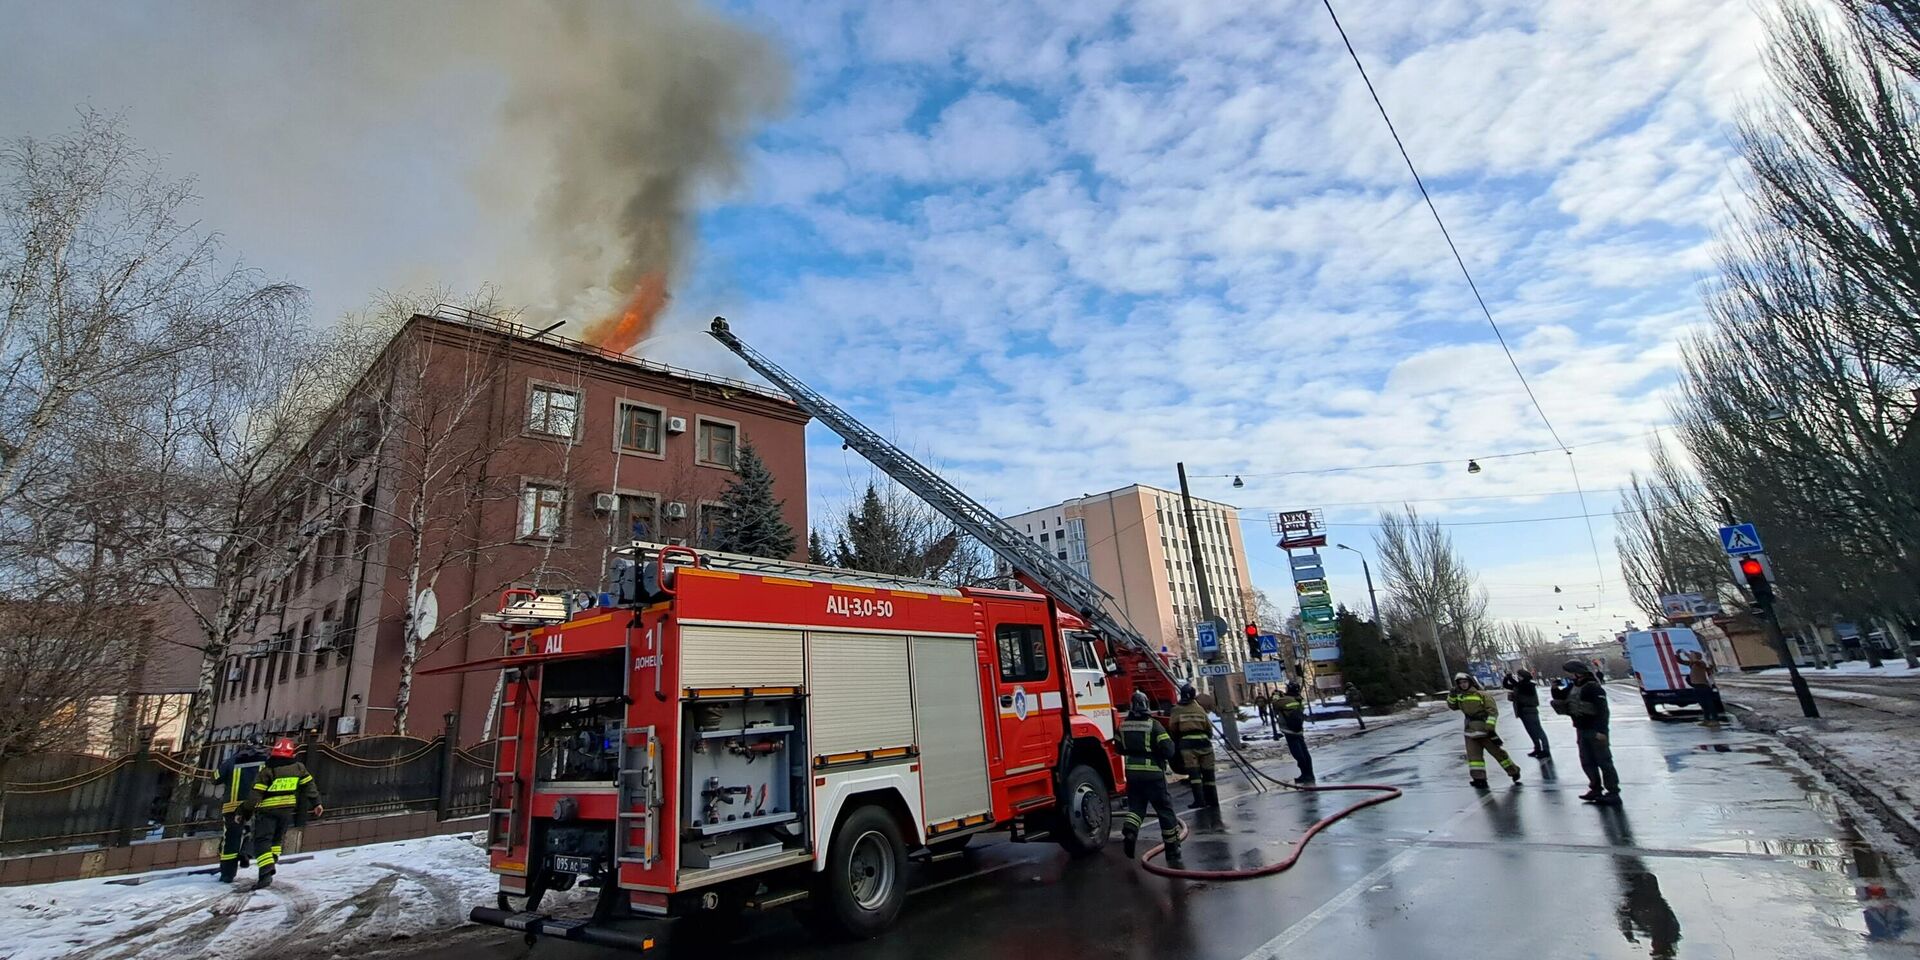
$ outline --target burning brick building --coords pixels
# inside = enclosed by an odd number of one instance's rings
[[[463,742],[485,734],[497,677],[489,672],[417,676],[421,669],[499,655],[502,631],[481,621],[505,588],[594,589],[601,583],[609,549],[635,538],[701,544],[727,521],[717,501],[732,477],[741,446],[750,442],[772,472],[785,517],[803,545],[806,525],[804,414],[784,396],[751,384],[673,368],[480,315],[444,310],[434,316],[414,316],[387,345],[358,387],[329,414],[299,464],[281,479],[281,555],[260,564],[261,616],[221,669],[214,738],[315,729],[328,734],[393,732],[404,708],[406,733],[428,737],[440,730],[444,713],[457,712]],[[410,670],[406,663],[410,630],[419,636]]]

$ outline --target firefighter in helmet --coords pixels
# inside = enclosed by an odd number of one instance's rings
[[[1313,765],[1305,735],[1304,721],[1305,713],[1301,686],[1296,682],[1290,682],[1285,686],[1284,696],[1275,701],[1274,708],[1280,719],[1289,750],[1300,771],[1294,783],[1300,786],[1312,786],[1316,781]]]
[[[241,805],[242,816],[254,816],[254,843],[259,869],[257,888],[270,886],[286,832],[301,808],[305,807],[314,818],[323,814],[319,791],[312,776],[300,761],[295,758],[296,746],[291,738],[281,737],[273,744],[268,761],[255,778],[250,795]]]
[[[230,884],[237,876],[238,870],[251,864],[251,856],[244,854],[247,832],[245,819],[240,812],[243,802],[252,795],[252,786],[269,755],[256,739],[250,738],[220,765],[219,774],[225,793],[222,805],[223,833],[219,856],[219,879]]]
[[[1219,803],[1215,780],[1215,758],[1212,745],[1212,724],[1206,708],[1197,702],[1197,693],[1191,682],[1182,682],[1179,703],[1169,714],[1168,728],[1177,745],[1192,793],[1189,809],[1217,807]]]
[[[1516,784],[1521,780],[1521,771],[1504,749],[1496,731],[1497,711],[1493,702],[1466,672],[1454,674],[1453,689],[1446,698],[1449,709],[1462,712],[1465,722],[1465,739],[1468,768],[1472,785],[1479,788],[1488,788],[1485,754],[1490,753]]]
[[[1124,850],[1130,859],[1136,855],[1137,840],[1146,810],[1150,805],[1157,815],[1168,864],[1181,867],[1180,824],[1174,811],[1165,775],[1166,768],[1174,753],[1174,742],[1161,724],[1150,715],[1150,704],[1146,693],[1136,690],[1132,696],[1128,712],[1116,736],[1117,746],[1124,759],[1128,812],[1122,817]]]

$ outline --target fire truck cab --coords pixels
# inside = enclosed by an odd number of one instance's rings
[[[1120,760],[1112,749],[1113,705],[1162,675],[1130,650],[1111,649],[1045,594],[971,588],[666,546],[636,544],[616,552],[612,590],[582,602],[511,592],[497,618],[509,630],[506,656],[452,668],[505,670],[489,834],[491,870],[499,877],[498,904],[473,910],[473,919],[541,935],[640,949],[662,945],[675,918],[802,902],[818,926],[841,936],[869,937],[891,923],[903,905],[908,856],[954,856],[976,832],[1005,829],[1017,840],[1051,840],[1078,854],[1098,850],[1109,835],[1112,796],[1125,785]],[[599,887],[593,921],[553,919],[538,912],[544,893],[578,884]]]

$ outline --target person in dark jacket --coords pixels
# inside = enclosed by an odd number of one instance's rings
[[[255,778],[249,797],[241,803],[241,816],[254,818],[254,841],[259,871],[256,889],[271,885],[287,830],[301,809],[306,808],[314,818],[323,814],[319,791],[313,777],[295,756],[296,746],[293,739],[282,737],[272,747],[268,761]]]
[[[1581,765],[1589,780],[1589,791],[1579,797],[1584,801],[1607,805],[1619,804],[1619,778],[1613,762],[1609,740],[1610,708],[1605,689],[1588,665],[1578,660],[1570,660],[1562,667],[1572,680],[1571,686],[1556,686],[1552,692],[1552,709],[1570,717],[1575,727]]]
[[[1301,686],[1297,683],[1290,683],[1286,686],[1284,696],[1276,702],[1275,709],[1279,716],[1290,752],[1300,771],[1295,783],[1302,786],[1315,784],[1315,775],[1304,732],[1304,704],[1301,698]]]
[[[236,879],[239,868],[252,866],[252,858],[243,851],[247,840],[247,821],[239,812],[243,802],[252,796],[253,783],[268,757],[267,751],[258,743],[250,740],[241,745],[219,768],[219,779],[224,791],[222,807],[223,835],[219,855],[219,881],[230,883]]]
[[[1526,729],[1533,743],[1533,749],[1527,756],[1544,759],[1550,758],[1550,745],[1539,718],[1539,692],[1530,670],[1522,669],[1516,674],[1510,674],[1503,681],[1503,685],[1510,693],[1509,700],[1515,715]]]

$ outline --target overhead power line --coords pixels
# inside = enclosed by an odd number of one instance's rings
[[[1644,438],[1673,426],[1664,424],[1650,427],[1638,433],[1568,445],[1472,456],[1458,456],[1432,460],[1392,463],[1352,465],[1279,471],[1212,474],[1190,474],[1190,477],[1207,479],[1262,478],[1326,474],[1360,471],[1458,464],[1471,460],[1479,462],[1551,453],[1560,453],[1570,449],[1617,443]]]
[[[1582,487],[1570,448],[1560,436],[1542,407],[1530,383],[1519,365],[1441,215],[1435,203],[1353,45],[1329,0],[1323,0],[1323,4],[1419,191],[1498,343],[1537,414],[1561,450],[1566,452],[1576,488]],[[1598,576],[1604,577],[1596,536],[1589,518],[1586,527]],[[1583,489],[1579,494],[1583,516],[1588,516]]]

